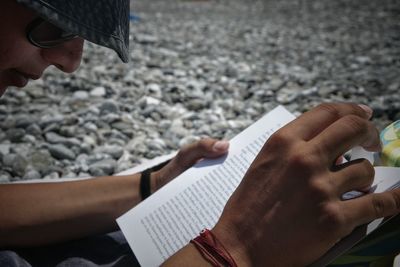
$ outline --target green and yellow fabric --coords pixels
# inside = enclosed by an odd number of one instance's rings
[[[388,166],[400,167],[400,119],[387,127],[381,132],[381,139],[383,146],[383,150],[380,157],[381,161],[381,165]]]

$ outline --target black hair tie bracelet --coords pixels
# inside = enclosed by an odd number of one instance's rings
[[[141,174],[140,183],[140,192],[142,200],[144,200],[151,195],[151,185],[150,181],[151,169],[146,169],[148,170],[144,170]]]

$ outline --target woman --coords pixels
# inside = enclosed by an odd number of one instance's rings
[[[213,229],[207,233],[218,240],[214,247],[206,249],[211,256],[205,256],[203,248],[190,243],[168,260],[164,266],[208,266],[214,259],[219,264],[245,266],[302,266],[312,263],[357,226],[378,218],[398,213],[400,194],[398,189],[382,194],[370,194],[351,201],[342,201],[341,194],[354,189],[364,189],[370,185],[374,176],[373,167],[366,160],[358,160],[337,167],[335,162],[342,154],[353,146],[360,145],[371,151],[380,151],[380,141],[375,127],[368,121],[373,111],[364,105],[346,104],[324,104],[303,115],[279,131],[271,137],[249,169],[240,185],[229,200],[219,221]],[[129,176],[107,177],[67,183],[18,185],[8,184],[0,186],[0,248],[5,249],[24,248],[17,250],[3,252],[0,261],[35,263],[42,250],[26,248],[48,245],[55,251],[47,252],[48,265],[65,264],[86,266],[91,262],[98,264],[106,262],[117,266],[134,264],[134,259],[119,233],[97,236],[117,229],[115,219],[120,215],[202,158],[220,156],[227,152],[228,142],[209,139],[204,139],[181,150],[173,160],[161,169],[151,174],[149,180],[146,175],[137,174]],[[84,39],[114,49],[124,62],[128,60],[128,24],[129,1],[121,0],[106,1],[18,0],[2,0],[0,4],[1,21],[0,32],[0,90],[3,94],[8,86],[24,87],[30,79],[38,79],[49,65],[53,65],[65,72],[73,72],[80,64]],[[104,239],[110,240],[116,247],[108,250],[113,255],[106,255],[97,248],[108,248]],[[86,252],[85,244],[96,244],[95,250]],[[215,249],[223,243],[223,250]],[[77,259],[75,254],[83,251],[80,255]]]

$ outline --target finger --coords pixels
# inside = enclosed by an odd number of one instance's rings
[[[335,165],[339,165],[344,163],[345,159],[346,158],[342,155],[338,157],[335,162]]]
[[[372,151],[379,151],[381,148],[381,144],[378,131],[372,123],[355,115],[348,115],[338,120],[329,126],[312,140],[310,142],[312,147],[318,150],[319,154],[321,155],[321,159],[326,160],[327,163],[333,163],[336,159],[354,146],[361,146],[367,150]]]
[[[368,190],[373,182],[375,174],[375,170],[369,161],[364,159],[360,159],[342,164],[334,167],[333,175],[331,177],[331,182],[336,189],[339,197],[341,197],[343,194],[353,190],[362,191]]]
[[[344,201],[342,202],[343,210],[348,218],[357,225],[368,223],[375,219],[389,216],[394,215],[400,212],[400,189],[393,189],[395,190],[388,191],[381,193],[375,193],[366,195],[355,199]]]
[[[173,168],[174,175],[178,175],[196,163],[203,158],[215,158],[223,155],[228,152],[229,145],[229,141],[220,141],[215,139],[209,138],[206,138],[184,147],[179,151],[177,155],[172,161],[170,167]]]
[[[369,119],[372,115],[372,110],[368,107],[364,105],[360,105],[348,103],[324,103],[309,111],[305,113],[301,116],[292,122],[288,124],[288,128],[291,128],[290,132],[296,133],[296,135],[306,141],[310,140],[321,132],[330,125],[341,118],[348,115],[355,115],[365,119]]]

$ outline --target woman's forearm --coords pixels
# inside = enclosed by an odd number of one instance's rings
[[[83,180],[72,182],[24,184],[0,184],[0,248],[35,246],[70,240],[101,233],[117,230],[115,219],[140,202],[142,198],[140,191],[140,174],[125,176],[101,177],[94,179]],[[165,165],[156,166],[151,169],[150,192],[154,192],[201,159],[219,157],[227,152],[230,143],[209,138],[205,138],[192,144],[183,147],[174,158]]]
[[[33,246],[65,241],[110,231],[117,229],[116,218],[140,202],[139,185],[140,174],[128,176],[102,177],[94,179],[70,182],[29,184],[8,184],[0,185],[0,248],[10,247]]]

